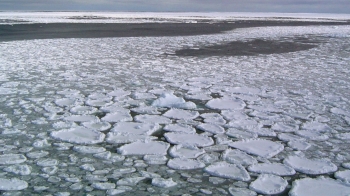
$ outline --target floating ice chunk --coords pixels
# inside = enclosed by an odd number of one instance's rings
[[[131,111],[141,114],[151,114],[155,115],[160,114],[160,113],[157,108],[158,107],[148,106],[142,106],[135,108],[131,109]]]
[[[92,154],[104,152],[107,150],[103,147],[87,146],[75,146],[74,145],[73,150],[84,154]]]
[[[311,117],[313,113],[309,112],[285,112],[284,114],[288,115],[289,116],[297,119],[306,120],[308,121],[311,120]]]
[[[280,118],[280,116],[276,114],[267,112],[254,111],[252,112],[251,112],[248,114],[249,116],[258,118],[264,120],[275,120]]]
[[[293,140],[298,141],[305,140],[305,139],[299,136],[289,133],[280,133],[282,134],[278,134],[278,138],[283,141],[288,141],[286,142],[291,141],[295,141]]]
[[[153,178],[152,181],[152,185],[155,186],[162,188],[167,188],[172,187],[177,185],[177,183],[172,180],[172,178],[167,179],[161,178]]]
[[[290,141],[288,142],[288,146],[296,150],[301,150],[299,151],[306,150],[311,147],[311,144],[305,141],[296,140],[294,141]],[[350,137],[349,138],[350,140]]]
[[[299,126],[295,124],[289,124],[281,122],[278,122],[274,124],[271,128],[272,130],[280,132],[293,132],[298,130]]]
[[[78,115],[87,114],[91,114],[97,112],[97,108],[89,106],[76,106],[72,108],[71,107],[70,112],[71,112],[75,114],[80,114]]]
[[[250,109],[253,109],[261,112],[274,113],[281,113],[284,111],[280,109],[275,107],[276,106],[269,104],[265,104],[267,105],[250,105],[246,106]]]
[[[145,161],[149,164],[151,164],[160,165],[158,164],[164,165],[168,159],[167,158],[166,156],[158,155],[146,155],[143,157],[144,161]]]
[[[77,126],[78,125],[74,122],[70,122],[62,121],[61,122],[57,122],[52,125],[55,129],[58,129],[69,128]]]
[[[157,98],[154,94],[150,93],[142,92],[135,92],[132,94],[132,98],[137,99],[153,99]]]
[[[146,135],[150,135],[157,131],[160,127],[158,124],[145,123],[129,122],[119,122],[121,123],[116,123],[111,131],[117,133],[124,133],[140,135],[144,134]]]
[[[59,161],[55,159],[51,159],[50,158],[46,159],[42,159],[36,162],[38,163],[35,163],[39,166],[45,167],[54,166],[58,165]]]
[[[185,120],[190,119],[194,119],[199,116],[199,113],[196,111],[191,111],[179,109],[175,109],[173,108],[162,114],[166,117],[176,119],[183,119]]]
[[[175,159],[170,159],[167,164],[167,166],[173,169],[180,170],[187,170],[203,168],[205,167],[205,164],[197,160],[191,159],[173,158]]]
[[[35,152],[30,152],[25,155],[30,158],[35,159],[41,158],[46,156],[50,153],[46,151],[33,151]]]
[[[228,123],[227,126],[240,129],[254,129],[262,127],[262,125],[259,125],[259,124],[256,120],[252,119],[241,119],[237,120],[233,120]]]
[[[105,107],[101,107],[100,110],[104,112],[111,113],[118,112],[125,113],[129,113],[130,111],[130,110],[123,107],[116,103],[115,104],[106,106]]]
[[[196,158],[202,154],[203,154],[206,152],[202,149],[198,149],[197,147],[193,146],[188,146],[176,145],[172,147],[171,147],[169,151],[169,155],[176,158]]]
[[[224,110],[239,110],[243,109],[246,105],[245,102],[240,99],[230,98],[217,98],[211,100],[206,103],[206,107],[213,109]]]
[[[19,175],[27,175],[31,174],[31,170],[32,170],[30,166],[26,165],[12,165],[7,167],[6,168],[5,166],[4,171],[12,173]]]
[[[103,142],[105,136],[103,133],[83,127],[73,127],[75,128],[68,129],[64,129],[59,131],[55,131],[51,132],[51,136],[52,138],[60,140],[74,143],[83,144],[94,144]]]
[[[350,112],[344,110],[339,108],[331,108],[331,110],[330,110],[332,113],[345,116],[350,117]]]
[[[266,128],[256,128],[254,129],[247,129],[246,131],[250,132],[255,133],[259,136],[274,137],[276,136],[276,133],[270,129]]]
[[[305,178],[294,181],[292,187],[291,191],[289,193],[290,196],[308,196],[313,195],[322,196],[337,195],[346,196],[350,194],[350,186],[339,181],[328,178],[320,177],[315,179],[309,178]]]
[[[229,164],[225,162],[217,162],[205,168],[204,171],[212,175],[220,177],[243,181],[249,181],[250,179],[250,177],[248,173],[243,166],[239,165],[231,164]]]
[[[262,174],[258,176],[258,178],[249,185],[249,188],[259,193],[264,194],[270,195],[272,194],[276,194],[280,193],[284,191],[288,184],[288,182],[284,179],[281,177],[270,174]]]
[[[92,129],[99,131],[105,131],[109,129],[110,127],[111,129],[111,124],[107,122],[83,122],[82,125],[87,128]]]
[[[129,177],[127,178],[123,178],[117,181],[117,185],[122,186],[135,186],[141,181],[147,178],[143,177]]]
[[[28,183],[25,181],[21,180],[17,178],[8,179],[4,178],[0,178],[0,190],[3,191],[13,191],[26,189],[28,187]]]
[[[190,109],[195,109],[197,105],[192,102],[187,102],[182,98],[176,96],[171,93],[163,93],[159,98],[154,101],[153,100],[152,106],[157,107],[166,107],[171,108]]]
[[[240,94],[234,94],[231,96],[241,99],[245,101],[252,102],[253,102],[261,100],[261,99],[260,97],[256,95]]]
[[[102,121],[113,122],[119,122],[132,121],[133,119],[129,112],[112,112],[114,113],[109,113],[104,117],[101,119]]]
[[[181,144],[187,146],[195,146],[200,147],[209,146],[214,144],[214,142],[211,138],[204,135],[194,134],[180,133],[172,132],[170,133],[165,133],[164,136],[167,140],[169,142],[173,144]]]
[[[339,171],[334,174],[334,176],[338,179],[339,179],[348,183],[350,182],[350,170],[345,170],[343,171]]]
[[[230,146],[241,150],[246,152],[250,154],[256,155],[265,158],[270,158],[276,155],[281,152],[284,148],[285,147],[281,144],[267,140],[261,139],[246,139],[246,140],[229,143]]]
[[[196,133],[196,131],[192,126],[184,124],[168,124],[170,125],[166,125],[163,129],[165,131],[171,132],[175,132],[192,133]]]
[[[138,141],[133,143],[124,145],[122,147],[118,148],[118,152],[123,155],[166,155],[167,153],[167,151],[170,146],[168,143],[157,141],[150,141],[142,142]]]
[[[239,150],[234,150],[228,149],[224,151],[222,155],[222,158],[226,161],[233,164],[244,165],[249,165],[256,164],[257,162],[257,160],[251,156]]]
[[[0,155],[0,165],[4,165],[19,164],[25,162],[27,159],[24,155],[20,154],[2,154],[4,155]]]
[[[77,103],[75,99],[67,98],[61,98],[63,99],[59,99],[55,101],[55,104],[61,107],[69,106],[73,106],[77,104]]]
[[[111,96],[101,93],[95,92],[97,93],[93,93],[88,96],[89,99],[100,100],[111,100],[112,98]]]
[[[104,99],[99,100],[91,99],[87,99],[89,100],[85,101],[86,105],[97,107],[103,107],[113,104],[113,102],[109,100],[102,100]]]
[[[214,134],[220,134],[225,133],[225,129],[222,127],[218,125],[214,124],[206,123],[202,123],[197,126],[197,128],[203,131],[208,132]]]
[[[227,91],[233,93],[240,94],[255,95],[261,94],[261,90],[256,88],[242,87],[233,87],[226,90]]]
[[[81,169],[92,172],[95,171],[95,167],[91,164],[84,164],[80,166]]]
[[[106,140],[108,143],[117,144],[122,144],[134,142],[139,141],[153,140],[157,139],[156,137],[145,135],[138,135],[134,134],[122,133],[109,132],[107,135]]]
[[[245,113],[241,111],[229,110],[223,110],[222,109],[221,114],[226,120],[243,120],[248,118],[248,117]]]
[[[116,185],[115,183],[111,183],[105,182],[103,183],[99,182],[95,182],[91,184],[92,187],[96,189],[102,190],[106,190],[113,189],[117,186]]]
[[[68,121],[81,122],[98,122],[100,121],[98,117],[97,116],[89,115],[74,115],[70,116],[63,118]]]
[[[0,95],[4,95],[15,94],[17,93],[17,89],[13,88],[0,87]]]
[[[239,130],[235,128],[231,128],[227,130],[225,134],[231,137],[237,138],[240,139],[257,138],[258,136],[258,134],[254,132],[251,132]]]
[[[232,196],[256,196],[257,194],[257,193],[251,190],[245,188],[241,188],[231,187],[230,186],[229,191]]]
[[[169,118],[162,116],[154,115],[150,115],[146,114],[144,115],[138,115],[134,117],[135,121],[140,122],[149,123],[166,124],[170,124],[172,122]]]
[[[286,176],[293,175],[296,173],[294,169],[286,165],[279,163],[263,163],[259,164],[255,164],[248,167],[248,170],[252,172],[267,174],[272,174],[280,176]]]
[[[131,92],[122,90],[120,89],[112,91],[108,93],[106,93],[110,96],[119,97],[123,97],[127,96],[131,94]]]
[[[49,112],[52,113],[56,113],[61,112],[64,110],[60,107],[55,106],[47,105],[49,106],[44,106],[44,109]]]
[[[320,141],[324,141],[328,139],[329,138],[328,135],[324,134],[320,133],[322,132],[307,130],[302,130],[294,132],[298,135],[303,137],[304,138],[311,140]]]
[[[292,156],[288,156],[288,157],[284,159],[283,163],[289,166],[302,173],[309,174],[323,174],[337,171],[337,166],[330,161],[329,160],[321,159],[308,159],[304,157]]]
[[[187,99],[200,100],[204,101],[211,100],[212,98],[209,94],[203,93],[195,93],[191,94],[188,94],[184,97]]]
[[[332,131],[332,128],[330,127],[326,124],[314,121],[312,122],[307,122],[302,125],[302,129],[308,130],[315,131],[323,133],[324,132],[328,132]]]

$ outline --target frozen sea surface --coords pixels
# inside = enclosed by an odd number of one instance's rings
[[[350,71],[350,26],[319,26],[295,27],[264,27],[234,30],[222,34],[180,37],[147,37],[76,39],[54,39],[4,42],[0,42],[0,193],[6,195],[117,195],[153,195],[210,194],[214,195],[237,194],[255,195],[260,194],[320,195],[350,193],[349,178],[350,155],[349,151],[350,111]],[[239,40],[266,39],[276,41],[288,41],[295,37],[309,39],[317,44],[316,48],[297,52],[249,56],[235,56],[181,57],[174,55],[176,50]]]

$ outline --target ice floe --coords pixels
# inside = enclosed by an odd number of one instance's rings
[[[196,133],[195,127],[194,129],[192,126],[185,124],[169,124],[167,125],[162,129],[165,131],[171,132],[175,132],[192,133]]]
[[[123,155],[166,155],[167,153],[167,151],[170,146],[168,143],[157,141],[152,141],[140,142],[139,141],[132,143],[123,145],[122,147],[118,148],[118,152]]]
[[[205,168],[204,171],[212,175],[220,177],[243,181],[248,181],[250,180],[250,176],[246,170],[245,169],[245,168],[240,165],[231,164],[224,162],[217,162]]]
[[[132,121],[133,119],[129,112],[115,112],[111,113],[107,113],[103,118],[101,118],[102,121],[111,122],[119,122]]]
[[[97,116],[89,115],[73,115],[71,116],[65,117],[64,119],[68,121],[81,122],[99,122],[100,120]]]
[[[0,178],[0,190],[5,191],[14,191],[26,189],[28,187],[28,183],[25,181],[21,180],[17,178],[13,178],[9,179],[5,178]]]
[[[87,154],[91,154],[100,153],[105,151],[107,150],[103,147],[87,146],[74,146],[73,149],[74,150],[81,153]]]
[[[152,181],[152,185],[155,186],[162,188],[167,188],[172,187],[177,185],[177,183],[172,180],[174,179],[170,178],[169,179],[159,178],[153,178]]]
[[[75,127],[73,128],[60,130],[51,132],[51,137],[52,137],[59,140],[80,144],[94,144],[103,142],[105,137],[105,134],[101,133],[101,132],[90,129],[83,127]]]
[[[134,142],[139,141],[153,140],[157,139],[156,137],[145,135],[141,135],[125,133],[121,133],[109,132],[106,137],[106,142],[114,144],[122,144]]]
[[[262,174],[258,176],[258,178],[249,185],[249,188],[259,193],[271,195],[280,193],[284,191],[288,184],[288,182],[284,179],[281,177],[270,174]]]
[[[337,166],[330,161],[325,159],[308,159],[304,157],[294,156],[288,156],[288,157],[284,159],[283,163],[293,168],[297,171],[307,174],[315,174],[313,175],[328,173],[337,171]]]
[[[111,124],[107,122],[83,122],[82,125],[87,128],[92,129],[99,131],[105,131],[111,128]]]
[[[286,176],[293,175],[296,173],[294,169],[286,165],[279,163],[258,163],[260,164],[255,164],[248,167],[248,171],[265,174],[272,174],[280,176]]]
[[[240,99],[230,98],[224,97],[226,98],[218,98],[212,99],[206,103],[206,105],[208,108],[222,110],[239,110],[243,109],[246,105],[245,102]]]
[[[226,161],[233,164],[244,165],[249,165],[256,164],[257,162],[257,160],[251,156],[239,150],[237,150],[228,149],[224,151],[222,155],[222,158]]]
[[[160,127],[158,124],[145,123],[129,122],[119,122],[121,123],[116,123],[111,131],[111,132],[128,134],[143,135],[141,134],[150,135],[157,131]]]
[[[169,155],[176,158],[196,158],[202,154],[203,154],[206,152],[202,149],[200,149],[194,146],[188,146],[178,145],[174,145],[176,146],[171,147],[169,151]]]
[[[170,124],[172,122],[169,118],[162,116],[154,115],[150,115],[146,114],[144,115],[138,115],[134,117],[134,120],[138,122],[150,123],[165,124]]]
[[[345,196],[350,194],[350,186],[339,181],[333,179],[322,177],[320,177],[315,179],[309,178],[305,178],[294,181],[293,184],[291,191],[290,190],[289,195],[294,196],[305,196],[314,195],[323,196],[336,195],[340,195]]]
[[[187,170],[203,168],[205,167],[205,164],[197,160],[192,159],[180,158],[173,158],[175,159],[170,159],[167,164],[167,166],[173,169],[180,170]]]
[[[194,119],[199,116],[199,113],[196,111],[191,111],[179,109],[175,109],[173,108],[169,110],[163,114],[166,117],[176,119]]]
[[[213,139],[209,137],[204,135],[195,134],[181,133],[175,132],[171,132],[169,133],[165,133],[164,136],[167,140],[169,142],[173,144],[181,144],[185,146],[194,146],[201,147],[213,145],[214,143]]]
[[[1,155],[0,156],[0,165],[6,165],[19,164],[25,162],[27,159],[24,155],[20,154],[3,154]]]
[[[246,140],[229,143],[230,146],[241,150],[248,153],[249,154],[251,154],[266,158],[270,158],[276,155],[281,152],[284,148],[285,147],[281,144],[267,140],[261,139],[246,139]]]
[[[192,102],[187,102],[182,98],[178,97],[171,93],[163,93],[159,98],[153,101],[152,106],[157,107],[166,107],[171,108],[190,109],[194,109],[196,108],[196,104]]]
[[[231,137],[233,137],[239,139],[258,138],[258,134],[254,132],[250,132],[236,129],[237,128],[229,128],[226,132],[225,134]]]
[[[7,172],[13,173],[19,175],[27,175],[31,174],[32,168],[28,165],[10,165],[12,166],[5,167],[3,170]]]
[[[214,134],[220,134],[225,133],[225,129],[219,125],[208,123],[202,123],[197,126],[197,128],[203,131],[208,132]]]

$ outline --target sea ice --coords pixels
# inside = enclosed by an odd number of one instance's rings
[[[249,181],[250,179],[250,177],[248,173],[243,166],[239,165],[231,164],[224,162],[217,162],[205,168],[204,171],[212,175],[220,177],[243,181]]]
[[[120,123],[116,123],[111,131],[111,132],[118,133],[127,134],[146,135],[150,135],[157,131],[160,127],[158,124],[154,123],[155,124],[147,123],[128,122],[118,122]]]
[[[270,158],[276,155],[281,152],[284,148],[285,147],[281,144],[267,140],[261,139],[246,139],[246,140],[229,143],[229,146],[239,149],[246,152],[250,154],[256,155],[265,158]]]
[[[173,169],[178,170],[186,170],[197,169],[205,167],[205,164],[197,160],[192,159],[174,158],[175,159],[170,159],[167,164],[167,166]]]
[[[287,165],[302,173],[309,174],[315,174],[313,175],[319,174],[323,174],[337,171],[337,166],[328,160],[322,159],[308,159],[304,157],[292,156],[287,156],[289,157],[285,158],[283,162]]]
[[[73,128],[60,130],[51,132],[51,137],[60,140],[74,143],[83,144],[94,144],[103,142],[105,136],[103,133],[83,127],[75,127]]]
[[[288,142],[288,146],[294,149],[299,150],[301,151],[306,150],[311,147],[311,144],[305,141],[295,140],[290,141]]]
[[[346,196],[350,194],[350,187],[349,185],[333,179],[322,177],[320,177],[315,179],[309,178],[305,178],[294,181],[292,187],[291,191],[289,193],[290,196],[312,196],[310,195],[325,196],[333,195],[342,196]]]
[[[167,179],[161,178],[153,178],[152,181],[152,185],[155,186],[162,188],[167,188],[172,187],[177,185],[177,183],[172,180],[172,178]]]
[[[107,150],[103,147],[87,146],[74,146],[73,149],[75,151],[86,154],[92,154],[104,152]]]
[[[343,170],[345,171],[340,171],[336,172],[334,176],[338,179],[342,180],[348,183],[350,182],[350,170]]]
[[[97,116],[89,115],[73,115],[71,116],[65,117],[64,119],[68,121],[81,122],[99,122],[100,120]]]
[[[116,185],[115,183],[101,182],[95,182],[91,184],[92,187],[96,189],[102,190],[106,190],[113,189],[117,186]]]
[[[250,132],[236,129],[237,128],[229,128],[226,132],[225,134],[231,137],[237,138],[238,139],[242,139],[257,138],[258,136],[258,134],[254,132]]]
[[[75,99],[65,98],[61,98],[63,99],[59,99],[55,101],[55,105],[56,104],[61,107],[70,106],[74,106],[76,104],[76,100]]]
[[[196,158],[202,154],[203,154],[206,152],[202,149],[198,149],[197,147],[193,146],[188,146],[176,145],[172,147],[171,147],[169,151],[169,155],[176,158]]]
[[[117,185],[120,186],[135,186],[141,181],[147,178],[143,177],[125,177],[127,178],[123,178],[117,181]]]
[[[168,160],[169,159],[165,156],[161,155],[145,155],[143,158],[143,159],[147,164],[156,165],[161,165],[159,164],[163,165],[166,164],[166,163]]]
[[[246,119],[249,117],[241,110],[223,110],[222,109],[221,114],[226,120],[241,120]]]
[[[169,133],[165,133],[164,136],[167,140],[169,142],[173,144],[181,144],[185,146],[189,145],[190,146],[194,146],[201,147],[213,145],[214,143],[213,139],[204,135],[195,134],[179,133],[175,132],[171,132]]]
[[[149,123],[166,124],[170,124],[172,121],[168,118],[163,116],[155,115],[150,115],[146,114],[144,115],[138,115],[134,117],[135,121],[140,122]]]
[[[168,143],[157,141],[150,141],[142,142],[138,141],[133,143],[123,145],[122,147],[118,148],[118,152],[123,155],[166,155],[167,153],[167,151],[170,146]]]
[[[294,133],[306,139],[317,141],[325,141],[329,139],[329,136],[318,131],[306,130],[299,130],[301,131],[297,131]]]
[[[281,177],[270,174],[262,174],[258,176],[258,178],[249,185],[249,188],[259,193],[264,194],[271,195],[280,193],[284,191],[288,184],[288,182],[284,179]]]
[[[252,172],[260,173],[265,174],[272,174],[280,176],[286,176],[293,175],[296,173],[294,169],[286,165],[279,163],[258,163],[260,164],[255,164],[248,167],[248,170]]]
[[[139,135],[124,133],[120,133],[110,132],[107,134],[106,141],[106,142],[114,144],[122,144],[134,142],[139,141],[154,140],[158,138],[156,137],[145,135]]]
[[[220,134],[225,133],[225,129],[219,125],[208,123],[202,123],[197,126],[197,128],[203,131],[214,134]]]
[[[107,113],[106,116],[105,116],[101,119],[102,121],[111,122],[119,122],[132,121],[133,119],[129,112],[114,112],[112,113]]]
[[[155,115],[162,114],[158,111],[157,107],[149,106],[139,106],[139,107],[131,109],[131,111],[132,111],[139,114],[151,114]]]
[[[83,122],[82,125],[87,128],[92,129],[99,131],[105,131],[111,128],[111,124],[107,122]]]
[[[19,164],[25,162],[27,159],[24,155],[20,154],[3,154],[1,155],[0,156],[0,165],[6,165]]]
[[[291,124],[280,122],[278,122],[274,124],[271,128],[273,130],[279,132],[294,132],[298,130],[299,126],[295,124]]]
[[[89,106],[76,106],[70,109],[71,114],[72,113],[80,115],[87,114],[91,114],[97,112],[97,108]]]
[[[257,193],[253,191],[246,188],[239,188],[235,187],[231,187],[230,186],[229,191],[232,196],[256,196],[257,194]]]
[[[32,170],[30,166],[26,165],[19,165],[15,164],[17,165],[12,165],[4,168],[3,170],[7,172],[9,172],[19,175],[27,175],[31,174],[31,173]]]
[[[30,158],[35,159],[41,158],[46,156],[50,153],[46,151],[32,151],[34,152],[29,152],[25,155]]]
[[[163,128],[164,131],[173,132],[192,133],[196,133],[195,127],[194,129],[192,126],[184,124],[169,124],[167,125]]]
[[[249,165],[256,164],[257,162],[257,160],[251,156],[239,150],[226,149],[222,154],[222,158],[226,161],[233,164],[242,165]]]
[[[0,190],[5,191],[13,191],[26,189],[28,187],[28,183],[25,181],[21,180],[17,178],[5,179],[7,178],[0,178]]]
[[[153,100],[152,106],[157,107],[166,107],[171,108],[190,109],[195,109],[197,105],[192,102],[187,102],[182,98],[176,96],[171,93],[163,93],[159,98],[154,101]]]
[[[213,109],[224,110],[239,110],[243,109],[246,105],[245,102],[240,99],[233,98],[229,98],[225,97],[227,98],[218,98],[212,99],[206,103],[206,107]]]
[[[177,119],[182,119],[187,120],[194,119],[199,116],[199,113],[196,111],[183,110],[181,109],[171,108],[171,109],[164,113],[163,116],[170,118]]]
[[[131,94],[131,92],[122,90],[123,89],[117,89],[119,90],[115,90],[108,93],[109,96],[119,97],[123,97],[127,96]]]

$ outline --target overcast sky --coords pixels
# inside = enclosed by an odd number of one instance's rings
[[[319,13],[350,13],[350,0],[0,0],[0,10],[27,10],[50,11],[166,11],[189,12],[242,12],[286,12]]]

